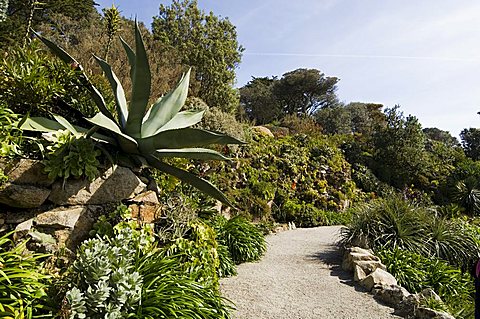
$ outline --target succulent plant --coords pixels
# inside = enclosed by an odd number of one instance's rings
[[[94,125],[89,129],[73,126],[66,119],[55,115],[55,121],[46,118],[32,117],[25,120],[21,128],[25,130],[48,132],[67,129],[73,133],[79,132],[103,142],[107,142],[116,146],[122,151],[129,154],[144,157],[149,165],[169,174],[173,175],[226,204],[231,205],[226,197],[214,186],[207,181],[189,172],[170,165],[164,162],[161,158],[177,157],[206,160],[227,160],[227,158],[218,152],[203,147],[210,144],[239,144],[243,142],[224,134],[190,127],[201,121],[204,110],[180,111],[187,97],[189,82],[190,70],[183,76],[174,90],[158,99],[149,109],[147,105],[150,97],[151,81],[150,69],[143,41],[137,23],[135,23],[135,51],[122,39],[120,39],[126,52],[131,69],[130,74],[132,81],[132,91],[130,104],[128,105],[122,85],[109,64],[100,58],[95,56],[95,58],[103,70],[110,84],[115,96],[116,111],[118,119],[108,110],[102,96],[89,80],[76,60],[56,44],[36,33],[37,37],[57,56],[80,72],[85,85],[89,90],[100,111],[94,117],[85,119]],[[98,135],[97,130],[106,131],[107,135]]]

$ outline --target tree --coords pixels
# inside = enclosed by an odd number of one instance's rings
[[[208,15],[197,7],[197,0],[174,0],[170,6],[160,5],[159,15],[154,18],[152,28],[155,39],[178,50],[183,63],[193,67],[198,85],[193,84],[193,94],[201,98],[210,106],[219,108],[225,111],[233,111],[238,105],[238,93],[233,87],[235,80],[235,69],[241,61],[241,55],[243,48],[238,44],[235,26],[227,18],[223,19],[216,16],[211,11]]]
[[[268,78],[270,77],[263,77],[257,78],[253,77],[252,80],[240,89],[240,102],[250,120],[254,121],[258,124],[264,124],[269,123],[275,119],[279,119],[282,115],[282,111],[276,98],[273,94],[272,88],[276,81],[278,81],[276,77]]]
[[[28,27],[36,28],[42,23],[49,23],[51,28],[58,28],[51,19],[52,15],[57,14],[61,14],[70,18],[79,19],[82,17],[90,16],[92,13],[96,13],[95,4],[94,0],[47,0],[43,1],[29,0],[8,0],[8,9],[6,13],[6,18],[4,22],[0,23],[0,48],[7,48],[10,46],[23,43],[28,32]]]
[[[335,93],[338,80],[336,77],[325,77],[324,73],[316,69],[306,69],[302,68],[284,74],[280,80],[276,82],[273,88],[273,92],[281,104],[284,114],[312,115],[318,108],[332,107],[338,104],[338,100]]]
[[[373,138],[374,150],[374,170],[379,179],[398,188],[403,188],[410,185],[421,186],[427,183],[424,177],[428,169],[426,162],[425,139],[421,126],[416,117],[410,115],[406,117],[398,110],[399,106],[393,108],[385,110],[386,120],[386,125],[383,127],[378,127],[375,132]]]
[[[441,142],[451,147],[459,146],[460,144],[457,138],[452,136],[448,131],[445,131],[435,127],[431,128],[427,128],[423,129],[424,134],[430,139],[436,141]]]
[[[468,128],[470,129],[465,129],[461,131],[460,135],[461,141],[462,146],[467,156],[475,160],[480,160],[480,129],[474,128]]]

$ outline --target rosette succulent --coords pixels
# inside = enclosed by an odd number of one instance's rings
[[[55,121],[46,118],[32,117],[25,120],[21,127],[24,130],[48,132],[67,129],[75,134],[81,133],[101,141],[115,145],[122,151],[130,155],[143,157],[149,165],[174,176],[183,181],[188,183],[215,198],[229,205],[227,198],[214,186],[207,181],[189,172],[165,163],[162,158],[176,157],[205,160],[228,160],[220,153],[204,147],[210,144],[238,144],[243,142],[224,134],[190,127],[201,121],[204,110],[180,111],[187,97],[189,82],[190,70],[183,76],[174,90],[158,99],[154,104],[148,107],[151,87],[151,74],[146,52],[140,31],[135,23],[135,51],[124,40],[120,38],[128,58],[132,83],[131,100],[128,104],[122,85],[109,64],[101,58],[94,56],[105,74],[114,93],[116,108],[116,116],[107,109],[104,99],[100,93],[88,79],[78,62],[61,48],[36,32],[37,37],[58,57],[79,71],[85,85],[89,90],[100,112],[93,117],[85,119],[94,126],[88,129],[71,125],[66,119],[59,116],[54,116]]]

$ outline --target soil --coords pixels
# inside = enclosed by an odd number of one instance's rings
[[[344,271],[340,267],[342,255],[335,243],[338,239],[340,227],[336,226],[301,229],[297,229],[266,236],[268,248],[265,256],[259,262],[242,264],[238,266],[238,276],[221,279],[221,289],[223,296],[235,303],[236,308],[232,318],[239,319],[319,319],[323,318],[368,319],[378,319],[401,318],[393,314],[393,309],[380,304],[369,294],[354,284],[352,274]]]

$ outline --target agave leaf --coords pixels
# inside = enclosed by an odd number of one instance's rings
[[[43,117],[28,117],[20,127],[21,130],[33,131],[42,132],[55,132],[59,130],[64,130],[65,128],[64,126],[57,122]]]
[[[186,128],[194,125],[198,123],[202,120],[205,110],[191,110],[187,111],[184,111],[177,114],[167,123],[158,130],[155,134],[157,134],[163,131],[178,129]]]
[[[210,144],[241,144],[245,143],[234,138],[224,134],[200,129],[186,128],[182,129],[163,131],[153,136],[138,140],[140,150],[145,154],[151,153],[158,149],[170,149],[187,148],[200,146],[204,146]]]
[[[128,119],[125,130],[129,135],[136,137],[140,137],[143,118],[145,114],[148,101],[150,96],[151,84],[151,76],[150,69],[143,41],[137,22],[135,22],[135,33],[136,49],[135,62],[132,66],[133,72],[131,72],[132,76],[132,94]]]
[[[97,113],[94,117],[85,119],[88,121],[98,126],[116,134],[117,139],[120,146],[125,152],[130,153],[138,153],[137,148],[137,141],[133,138],[123,133],[117,124],[113,121],[101,113]]]
[[[127,103],[125,95],[124,90],[118,78],[108,63],[102,59],[94,55],[94,57],[100,65],[106,76],[114,93],[117,108],[117,112],[119,116],[122,127],[125,127],[128,116],[128,110]]]
[[[126,52],[130,66],[131,66],[130,75],[131,78],[133,78],[133,72],[135,68],[135,63],[136,55],[134,51],[132,49],[125,41],[121,36],[120,39],[120,40]]]
[[[78,135],[78,132],[71,123],[69,123],[66,119],[59,115],[53,115],[53,116],[57,122],[61,124],[63,126],[69,131],[75,135]]]
[[[209,195],[227,205],[231,207],[234,207],[222,192],[209,182],[191,173],[167,164],[162,161],[151,155],[146,157],[147,161],[151,166],[176,177],[180,180],[184,182],[188,183],[203,192]]]
[[[142,137],[148,137],[154,135],[158,130],[172,119],[179,111],[184,104],[187,98],[190,74],[190,68],[185,76],[183,76],[176,88],[155,102],[150,111],[147,118],[142,126]]]
[[[63,61],[68,64],[72,65],[76,65],[80,70],[84,79],[84,84],[90,92],[92,98],[101,112],[108,117],[113,120],[115,120],[113,116],[108,110],[105,102],[102,95],[98,90],[89,80],[83,69],[79,63],[63,49],[51,41],[32,30],[32,31],[52,52]]]
[[[19,128],[23,130],[31,131],[44,132],[54,132],[68,128],[64,125],[50,119],[42,117],[27,117]],[[107,136],[98,133],[92,134],[92,138],[101,142],[110,143],[108,144],[116,145],[117,143],[115,140]],[[85,128],[77,126],[73,126],[75,131],[83,133],[87,133],[89,130]]]
[[[181,149],[160,149],[155,151],[155,156],[160,157],[174,157],[195,159],[206,160],[231,160],[218,152],[210,149],[202,148],[183,148]]]

